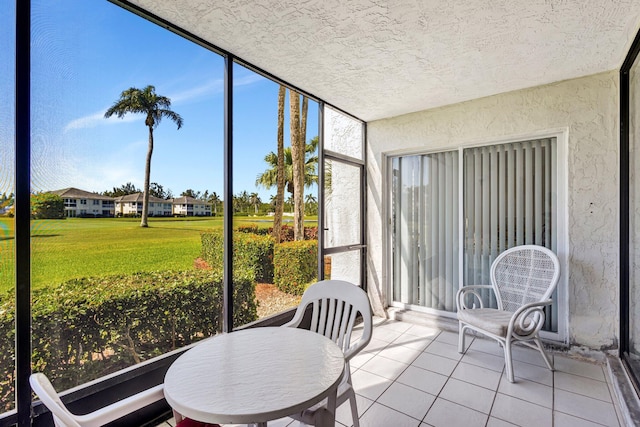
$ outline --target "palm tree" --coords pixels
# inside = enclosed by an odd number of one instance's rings
[[[292,162],[294,197],[294,240],[304,240],[304,228],[303,224],[304,210],[304,180],[305,146],[305,137],[302,133],[303,129],[303,124],[306,128],[306,116],[301,117],[300,95],[296,91],[290,90],[290,130]]]
[[[146,115],[145,124],[149,128],[148,145],[148,149],[146,158],[145,169],[142,217],[140,227],[148,227],[147,220],[148,216],[150,177],[151,161],[153,150],[154,141],[153,136],[153,131],[159,124],[164,116],[177,124],[177,128],[180,129],[183,123],[181,116],[170,109],[171,103],[170,99],[156,94],[154,86],[148,85],[144,89],[130,88],[122,92],[119,99],[106,111],[104,117],[108,118],[115,114],[118,118],[122,118],[128,113],[141,113]]]
[[[275,198],[274,218],[272,235],[276,242],[280,244],[281,236],[282,221],[284,206],[285,167],[284,140],[284,110],[286,90],[286,86],[280,85],[279,89],[278,98],[277,141],[277,151],[275,161],[275,170],[277,190]]]
[[[233,196],[233,204],[235,212],[241,212],[245,211],[248,212],[248,208],[250,205],[250,198],[248,193],[245,190]]]
[[[250,194],[249,199],[250,204],[254,206],[254,213],[257,214],[258,212],[258,207],[262,202],[258,194],[258,193],[254,193],[256,192]]]
[[[318,208],[317,202],[317,198],[312,194],[307,194],[305,197],[305,210],[308,214],[313,215],[317,214]]]
[[[214,212],[214,216],[217,216],[217,206],[221,201],[221,200],[215,191],[210,195],[209,202],[211,202],[213,204]]]
[[[318,137],[316,136],[309,141],[305,147],[304,185],[308,188],[313,184],[317,184],[318,180],[317,169],[318,159],[317,155]],[[257,186],[262,186],[268,190],[277,185],[277,174],[278,170],[277,161],[277,153],[271,152],[263,158],[270,167],[262,173],[258,175],[255,182]],[[284,186],[288,192],[292,195],[294,194],[292,162],[291,148],[287,147],[283,149],[284,167]]]

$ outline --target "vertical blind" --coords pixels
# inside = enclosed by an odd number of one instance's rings
[[[401,302],[440,310],[451,311],[455,310],[455,294],[459,285],[459,242],[458,151],[413,156],[407,156],[394,159],[392,163],[393,175],[392,191],[393,242],[394,299]]]
[[[557,253],[556,198],[556,138],[549,138],[464,149],[464,285],[490,284],[489,273],[491,263],[504,250],[518,245],[533,244],[545,246]],[[557,303],[547,313],[546,330],[557,331]],[[495,306],[495,300],[489,291],[484,296],[486,305]]]
[[[489,272],[492,261],[504,250],[522,244],[538,244],[557,252],[557,214],[556,137],[464,149],[461,164],[457,151],[398,157],[392,160],[392,230],[394,301],[446,311],[455,311],[455,295],[460,285],[489,284]],[[557,303],[547,313],[547,330],[557,331]],[[463,231],[462,281],[459,275],[460,252],[459,248],[461,227]],[[488,292],[484,297],[487,306],[495,306],[495,301]],[[459,192],[461,188],[464,211],[460,217]],[[461,167],[463,172],[462,187],[459,182]]]

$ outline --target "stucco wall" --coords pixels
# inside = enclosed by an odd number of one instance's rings
[[[566,253],[567,271],[562,271],[567,279],[568,316],[568,340],[570,344],[586,346],[595,349],[618,347],[618,326],[619,178],[618,164],[619,148],[618,106],[619,102],[618,72],[604,73],[508,93],[369,123],[367,132],[368,190],[368,283],[386,297],[388,283],[384,251],[386,230],[383,226],[387,200],[385,179],[386,167],[383,163],[383,154],[409,150],[430,150],[456,147],[481,141],[502,141],[506,138],[540,134],[552,130],[565,129],[568,137],[566,166],[568,170],[567,197],[568,244]]]

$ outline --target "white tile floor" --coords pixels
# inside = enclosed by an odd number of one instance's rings
[[[617,427],[621,425],[613,400],[612,388],[608,381],[604,366],[576,360],[557,354],[551,354],[557,371],[548,371],[538,351],[519,347],[515,348],[513,353],[516,382],[512,384],[506,379],[502,349],[496,342],[467,335],[467,352],[463,355],[457,352],[457,333],[396,321],[377,319],[372,340],[366,349],[351,360],[352,378],[357,400],[361,427],[441,427],[492,427],[521,426],[544,427],[602,426]],[[348,402],[337,409],[336,426],[352,426]],[[297,421],[287,418],[268,423],[270,427],[297,426]],[[171,419],[163,427],[174,425]]]

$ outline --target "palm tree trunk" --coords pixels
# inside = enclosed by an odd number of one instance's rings
[[[300,124],[300,96],[297,92],[290,90],[290,123],[291,147],[293,170],[294,196],[294,238],[296,241],[304,239],[303,219],[304,213],[304,165],[305,149],[304,144],[300,144],[301,139]]]
[[[143,227],[148,227],[148,215],[149,199],[150,177],[151,162],[153,150],[153,127],[149,125],[149,133],[148,150],[146,158],[145,171],[144,183],[143,198],[143,203],[142,216],[140,226]]]
[[[303,148],[306,148],[306,138],[307,122],[308,100],[307,96],[302,96],[301,122],[300,129],[300,135],[301,141],[300,143]],[[304,164],[304,158],[303,161]]]
[[[302,96],[302,103],[300,127],[299,142],[299,146],[302,154],[299,159],[300,164],[299,165],[301,171],[300,200],[300,210],[299,214],[300,218],[300,225],[301,235],[300,240],[304,240],[304,222],[305,210],[304,195],[305,187],[306,163],[305,165],[306,157],[306,136],[307,122],[308,100],[307,96]]]
[[[282,219],[283,215],[284,205],[285,166],[284,161],[284,112],[286,89],[282,84],[279,89],[278,98],[278,125],[277,136],[277,176],[276,180],[277,186],[276,202],[275,209],[273,231],[273,236],[276,242],[279,243],[281,238]]]

